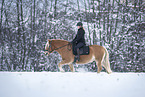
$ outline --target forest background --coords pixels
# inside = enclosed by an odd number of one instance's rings
[[[72,41],[77,32],[76,23],[80,21],[83,22],[86,34],[85,38],[86,38],[87,45],[97,44],[106,47],[110,55],[111,69],[115,72],[145,72],[145,0],[1,0],[0,3],[0,71],[50,71],[57,72],[58,70],[57,64],[60,62],[61,58],[59,54],[55,52],[48,56],[46,56],[42,53],[47,39],[63,39],[68,41]],[[97,67],[94,62],[93,63],[81,65],[74,65],[76,72],[79,68],[83,68],[87,71],[92,72],[97,72]],[[67,65],[62,67],[67,71],[71,71]]]

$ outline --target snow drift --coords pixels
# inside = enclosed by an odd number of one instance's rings
[[[0,97],[144,97],[145,93],[144,91],[145,89],[145,73],[113,73],[109,75],[107,73],[103,73],[101,72],[100,74],[89,72],[77,72],[73,73],[69,72],[64,73],[56,72],[0,72]]]

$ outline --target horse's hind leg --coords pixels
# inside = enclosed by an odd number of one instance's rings
[[[98,70],[97,73],[100,73],[102,69],[101,62],[102,61],[98,61],[97,68],[98,66]],[[96,63],[97,63],[97,62],[96,61]]]
[[[71,72],[74,72],[74,68],[73,64],[69,64],[69,66],[71,70]]]

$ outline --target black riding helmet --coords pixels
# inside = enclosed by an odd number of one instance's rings
[[[83,26],[82,22],[78,22],[76,26]]]

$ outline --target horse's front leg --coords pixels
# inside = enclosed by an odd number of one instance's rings
[[[74,67],[72,63],[70,64],[69,65],[71,72],[75,72],[74,69]]]
[[[64,65],[64,62],[62,60],[58,65],[60,72],[66,72],[62,69],[62,65]]]

